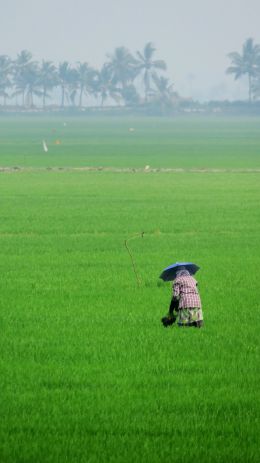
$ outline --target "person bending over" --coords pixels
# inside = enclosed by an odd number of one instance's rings
[[[194,277],[190,275],[189,271],[185,269],[180,269],[177,273],[172,287],[173,293],[168,315],[162,318],[163,325],[167,327],[177,321],[178,326],[183,327],[192,327],[190,326],[201,328],[203,325],[203,315],[201,301],[198,289],[198,284]]]

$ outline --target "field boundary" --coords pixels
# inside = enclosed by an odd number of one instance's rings
[[[55,172],[101,172],[124,173],[222,173],[260,173],[260,168],[192,168],[152,168],[148,167],[142,168],[124,168],[95,166],[73,167],[34,167],[12,166],[0,166],[0,173],[34,172],[52,171]]]

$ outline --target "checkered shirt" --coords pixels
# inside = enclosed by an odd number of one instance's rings
[[[197,287],[197,281],[191,276],[180,276],[175,279],[173,283],[173,295],[179,299],[179,308],[201,308],[201,301]]]

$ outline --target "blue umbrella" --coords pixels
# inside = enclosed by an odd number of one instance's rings
[[[179,270],[184,269],[188,270],[191,275],[195,274],[200,268],[199,266],[193,263],[189,262],[178,262],[176,263],[171,265],[164,269],[160,276],[161,279],[165,281],[170,281],[175,279],[176,275],[176,274]]]

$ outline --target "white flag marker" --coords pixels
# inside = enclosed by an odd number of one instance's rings
[[[48,152],[48,148],[46,143],[44,139],[42,142],[44,152],[48,153],[46,152]]]

